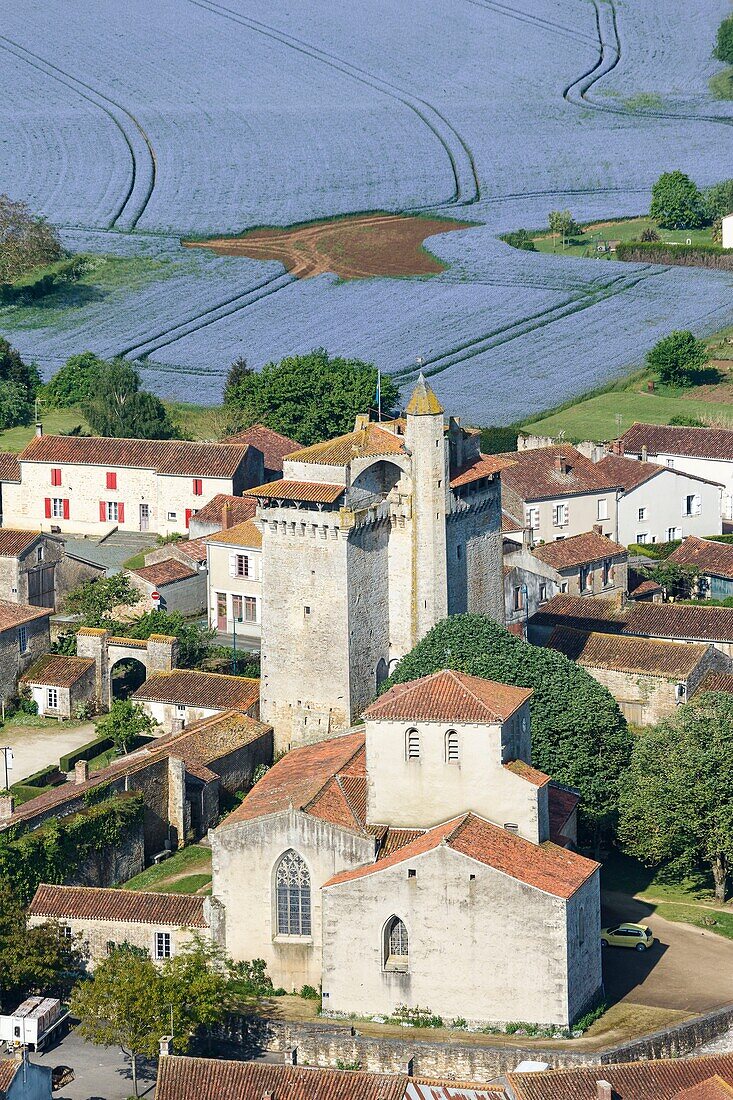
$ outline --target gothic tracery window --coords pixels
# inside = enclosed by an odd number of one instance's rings
[[[396,916],[389,919],[385,927],[384,940],[384,960],[386,968],[392,970],[407,970],[409,962],[409,945],[408,932],[406,926],[402,920]]]
[[[281,858],[277,867],[275,880],[277,915],[277,931],[279,935],[294,936],[309,936],[311,932],[311,891],[310,874],[304,861],[294,850],[288,850]]]

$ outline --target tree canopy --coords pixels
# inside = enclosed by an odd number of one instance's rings
[[[43,388],[43,400],[52,407],[64,408],[90,401],[97,395],[103,373],[106,371],[108,364],[94,353],[87,351],[70,357]]]
[[[360,360],[329,356],[325,349],[320,348],[304,355],[289,356],[278,363],[268,362],[259,373],[251,372],[243,360],[237,360],[231,368],[225,392],[225,401],[230,409],[236,409],[240,416],[242,426],[260,422],[307,445],[353,430],[356,415],[375,409],[378,372],[374,366]],[[383,414],[391,415],[400,392],[388,375],[381,375],[381,405]]]
[[[705,190],[703,194],[705,203],[711,220],[724,217],[733,212],[733,179],[726,179],[715,184]],[[730,24],[733,28],[733,17]]]
[[[551,211],[548,217],[548,225],[553,237],[561,236],[564,244],[567,238],[580,234],[582,230],[569,210],[563,210],[561,211]]]
[[[68,592],[64,605],[67,612],[80,615],[82,619],[80,626],[102,628],[116,625],[115,612],[116,608],[134,606],[140,599],[140,593],[131,583],[124,571],[108,577],[101,577],[84,582]]]
[[[555,651],[534,646],[514,636],[487,617],[475,614],[455,615],[438,623],[398,665],[384,687],[412,680],[446,667],[512,685],[532,688],[535,692],[530,702],[533,762],[555,780],[581,791],[581,813],[586,827],[596,835],[614,824],[617,811],[621,778],[630,758],[632,739],[614,697],[580,666]]]
[[[37,267],[55,262],[62,256],[62,247],[56,230],[44,219],[33,214],[29,207],[24,202],[11,200],[7,194],[0,194],[0,283],[9,283]]]
[[[733,14],[722,21],[718,28],[713,55],[716,59],[733,66]]]
[[[46,995],[67,996],[76,971],[81,967],[84,955],[79,938],[61,937],[57,923],[49,922],[31,928],[27,927],[25,910],[20,900],[13,893],[8,882],[0,880],[0,1010],[9,1011],[26,995],[42,993]]]
[[[733,852],[733,695],[725,693],[701,693],[691,702],[678,708],[673,718],[643,731],[635,741],[629,767],[622,781],[619,836],[626,850],[646,864],[655,865],[669,862],[675,871],[691,872],[703,865],[713,873],[716,899],[725,901]]]
[[[40,378],[36,364],[26,364],[17,350],[5,339],[0,336],[0,430],[29,422],[33,413],[33,402],[40,384]]]
[[[82,404],[82,410],[94,434],[110,437],[152,439],[169,439],[176,435],[175,429],[161,400],[156,396],[140,389],[141,380],[138,371],[124,360],[118,359],[105,364],[99,373],[94,395]]]
[[[694,182],[687,175],[677,170],[661,175],[653,186],[650,214],[662,228],[673,229],[694,229],[703,227],[710,221],[704,198]]]
[[[659,340],[646,355],[646,366],[656,374],[660,381],[665,384],[687,387],[693,385],[707,362],[707,350],[704,341],[695,338],[692,332],[685,330],[673,332]]]
[[[126,753],[137,738],[143,735],[150,734],[154,731],[156,724],[141,705],[135,703],[130,699],[117,699],[112,702],[109,713],[97,723],[97,736],[110,738],[118,752]]]
[[[215,631],[199,624],[185,619],[181,612],[167,612],[159,609],[146,612],[132,622],[123,626],[123,633],[130,638],[147,639],[152,633],[174,636],[179,640],[179,665],[182,667],[197,668],[208,654],[210,641],[215,637]]]

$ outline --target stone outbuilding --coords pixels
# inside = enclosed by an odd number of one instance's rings
[[[186,669],[175,669],[169,672],[156,673],[149,677],[133,695],[134,701],[141,704],[154,720],[168,732],[172,732],[201,719],[208,718],[225,711],[236,711],[254,718],[259,718],[259,680],[237,676]]]
[[[223,926],[221,909],[214,899],[207,897],[100,888],[40,884],[28,909],[28,923],[31,928],[50,920],[58,921],[65,935],[79,936],[89,952],[89,970],[108,957],[110,945],[128,944],[148,951],[153,961],[162,962],[178,954],[183,946],[192,942],[193,936],[197,933],[216,944],[223,941]]]
[[[637,725],[653,724],[672,715],[677,706],[688,701],[708,672],[726,673],[733,669],[733,661],[710,644],[694,643],[684,645],[674,642],[602,633],[584,632],[559,626],[552,633],[547,644],[579,664],[614,696],[627,720]]]
[[[65,719],[76,717],[80,708],[90,704],[94,697],[95,663],[93,659],[47,653],[36,662],[21,676],[20,683],[29,690],[41,716]]]
[[[180,613],[186,616],[196,616],[206,609],[206,576],[205,572],[174,557],[170,556],[150,564],[127,571],[131,584],[140,591],[145,610],[150,610],[157,606],[163,611]],[[153,602],[152,595],[156,591],[161,599],[157,604]]]
[[[19,678],[25,670],[50,649],[50,638],[49,619],[52,612],[50,608],[41,608],[23,604],[1,601],[0,606],[0,700],[5,702],[16,694]]]
[[[696,579],[696,595],[721,600],[733,596],[733,545],[689,536],[672,553],[667,560],[672,563],[694,571]]]

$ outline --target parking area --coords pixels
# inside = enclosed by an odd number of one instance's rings
[[[0,745],[11,747],[14,758],[13,767],[8,776],[10,785],[19,782],[48,765],[57,764],[60,757],[73,751],[95,738],[95,726],[91,721],[75,724],[57,724],[34,727],[11,723],[5,726],[0,733]],[[0,756],[0,788],[5,788],[5,776],[2,753]]]

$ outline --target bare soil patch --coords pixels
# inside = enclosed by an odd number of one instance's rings
[[[423,247],[424,240],[433,235],[471,227],[471,223],[442,218],[380,214],[351,216],[282,229],[276,228],[255,229],[235,238],[217,238],[204,241],[182,241],[186,247],[206,247],[224,255],[279,261],[297,278],[306,278],[333,271],[344,280],[384,276],[393,277],[436,274],[445,269],[445,265]]]

